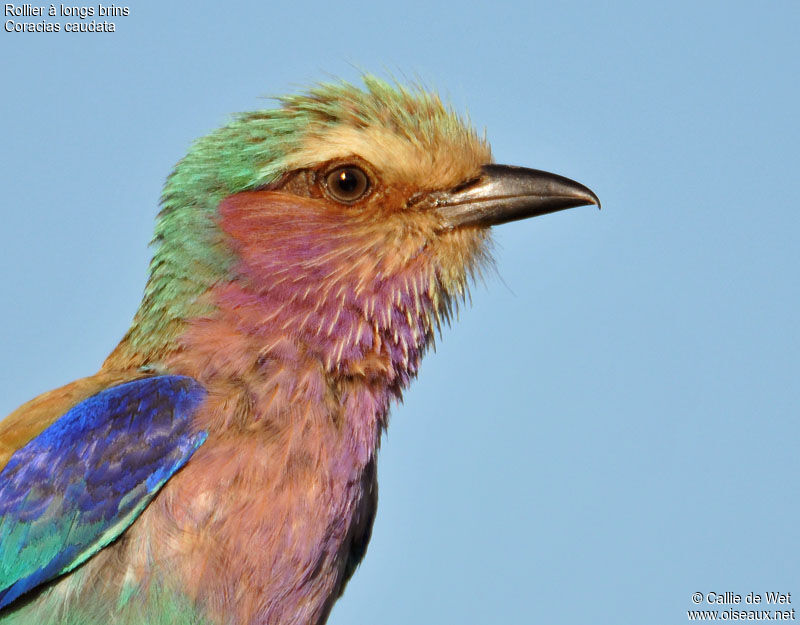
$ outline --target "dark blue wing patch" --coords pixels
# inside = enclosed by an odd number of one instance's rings
[[[206,433],[193,428],[192,416],[206,398],[206,390],[192,378],[180,376],[157,376],[126,383],[103,391],[79,403],[26,445],[15,452],[0,474],[0,609],[31,589],[77,566],[119,536],[137,517],[167,480],[184,464],[205,440]]]

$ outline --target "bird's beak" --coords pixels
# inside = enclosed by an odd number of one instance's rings
[[[466,226],[491,226],[579,206],[593,204],[600,207],[600,200],[590,189],[568,178],[542,171],[513,166],[490,164],[482,167],[481,175],[475,180],[449,191],[432,193],[429,199],[441,218],[444,228],[451,229]]]

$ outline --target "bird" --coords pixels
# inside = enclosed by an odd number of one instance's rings
[[[280,97],[274,107],[236,115],[220,128],[195,142],[165,181],[152,244],[154,250],[142,302],[126,334],[95,374],[31,399],[0,422],[0,625],[322,625],[364,556],[377,507],[377,455],[390,410],[416,376],[423,357],[468,295],[469,286],[491,262],[491,227],[572,207],[601,204],[591,189],[554,173],[495,163],[487,140],[434,91],[366,75],[359,84],[336,80],[318,83],[301,93]]]

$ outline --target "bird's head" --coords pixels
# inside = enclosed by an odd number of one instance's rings
[[[448,319],[452,306],[464,296],[469,279],[487,260],[488,230],[492,225],[598,201],[592,191],[568,179],[544,172],[493,164],[489,144],[434,94],[396,87],[368,76],[363,90],[346,83],[324,84],[303,95],[280,98],[280,108],[241,114],[228,125],[197,141],[166,182],[156,233],[156,249],[144,301],[127,341],[132,351],[157,357],[189,322],[217,317],[223,309],[243,332],[264,334],[264,341],[290,342],[320,357],[328,368],[364,374],[375,351],[385,350],[384,368],[399,365],[401,384],[416,371],[417,363],[440,321]]]

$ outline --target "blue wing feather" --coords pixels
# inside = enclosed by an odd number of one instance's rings
[[[0,609],[31,589],[77,566],[117,537],[130,525],[168,479],[185,463],[206,438],[206,433],[193,428],[191,417],[206,396],[206,390],[193,379],[181,376],[158,376],[134,381],[102,391],[76,405],[26,445],[15,452],[0,474]]]

